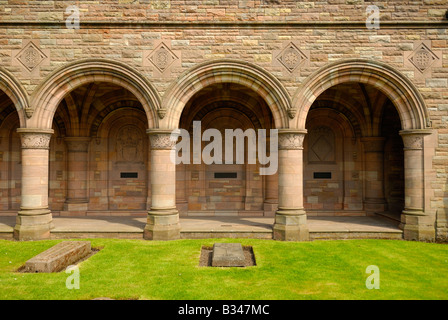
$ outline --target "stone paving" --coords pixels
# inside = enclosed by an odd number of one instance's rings
[[[72,238],[130,238],[141,239],[146,222],[146,217],[117,217],[104,216],[100,217],[53,217],[54,227],[51,231],[51,237],[67,239]],[[375,216],[361,217],[308,217],[308,225],[311,239],[336,239],[369,238],[402,239],[402,231],[398,227],[398,222]],[[274,217],[184,217],[180,219],[181,231],[181,238],[217,238],[221,237],[244,238],[257,238],[272,239],[272,226],[274,222]],[[0,239],[11,239],[15,222],[15,217],[0,217]]]

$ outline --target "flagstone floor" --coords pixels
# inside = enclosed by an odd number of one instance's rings
[[[387,239],[402,239],[402,231],[398,227],[398,222],[380,216],[346,217],[320,217],[308,217],[308,224],[311,240],[324,239],[355,239],[364,238]],[[146,222],[146,217],[119,217],[105,216],[95,217],[90,216],[86,217],[53,217],[54,228],[51,233],[51,237],[56,239],[81,238],[124,238],[141,239]],[[180,217],[181,229],[181,238],[253,238],[272,239],[272,226],[274,222],[274,217]],[[12,239],[15,217],[11,216],[0,216],[0,239]]]

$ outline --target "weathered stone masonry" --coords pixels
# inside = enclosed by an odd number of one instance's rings
[[[397,1],[368,1],[356,0],[310,1],[226,0],[198,1],[183,0],[27,1],[0,1],[0,215],[17,215],[15,237],[22,240],[49,238],[54,215],[148,215],[145,239],[174,239],[179,237],[179,215],[275,215],[274,238],[284,240],[308,240],[307,215],[372,215],[386,212],[400,219],[405,239],[425,240],[446,239],[448,231],[448,128],[448,26],[445,0]],[[167,159],[171,145],[166,140],[167,133],[176,128],[189,129],[195,120],[219,129],[235,126],[245,129],[279,129],[279,171],[275,176],[260,176],[257,165],[236,165],[224,167],[208,167],[204,165],[172,165]],[[366,6],[376,4],[380,11],[380,29],[366,29]],[[80,29],[67,29],[65,8],[75,4],[80,10]],[[215,179],[214,172],[237,172],[237,179]]]

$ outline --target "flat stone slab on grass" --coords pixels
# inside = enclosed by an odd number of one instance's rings
[[[212,262],[212,267],[241,267],[245,266],[245,257],[241,243],[215,243],[213,247]]]
[[[91,245],[90,241],[63,241],[27,261],[24,268],[23,272],[30,272],[45,273],[58,272],[85,257],[91,253]]]

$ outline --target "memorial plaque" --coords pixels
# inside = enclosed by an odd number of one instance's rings
[[[58,272],[78,261],[91,253],[91,243],[88,241],[63,241],[27,261],[24,270],[26,272],[32,272],[45,273]]]
[[[215,243],[213,247],[212,262],[212,267],[245,267],[245,257],[241,243]]]

